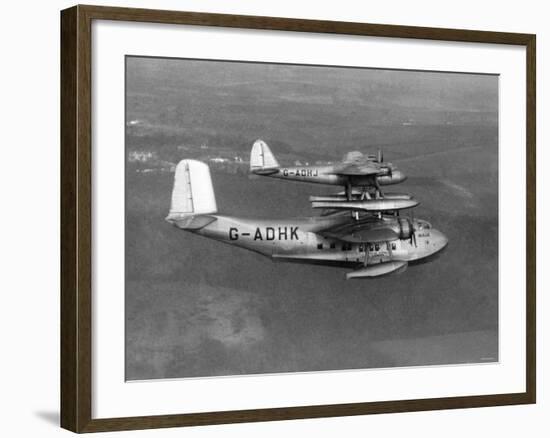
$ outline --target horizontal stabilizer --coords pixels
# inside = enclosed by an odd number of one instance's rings
[[[190,230],[196,230],[200,229],[217,220],[217,218],[212,216],[204,215],[195,215],[193,216],[189,216],[182,218],[169,220],[172,224],[181,229]]]
[[[368,266],[348,273],[346,275],[346,279],[372,278],[392,274],[400,273],[407,269],[407,261],[391,261],[390,262],[386,262]]]
[[[411,208],[416,206],[420,203],[413,199],[376,199],[352,201],[312,201],[312,207],[314,208],[348,210],[379,211],[390,211]]]
[[[267,176],[275,174],[279,172],[279,168],[251,168],[251,173],[252,171],[254,175],[258,175]]]

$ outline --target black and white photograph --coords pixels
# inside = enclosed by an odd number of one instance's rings
[[[346,66],[283,64],[236,61],[127,56],[125,62],[125,380],[169,379],[489,363],[499,362],[499,75],[466,72],[397,70]]]
[[[434,0],[378,2],[321,2],[225,0],[117,0],[85,2],[35,1],[3,3],[2,136],[2,298],[2,436],[52,438],[98,433],[98,438],[221,438],[341,437],[468,438],[547,438],[550,380],[539,378],[550,362],[544,291],[550,288],[550,203],[544,193],[550,183],[549,123],[550,29],[545,2],[461,2],[451,6]]]

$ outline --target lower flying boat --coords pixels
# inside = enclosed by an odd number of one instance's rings
[[[427,260],[442,250],[448,244],[445,235],[431,226],[427,221],[387,214],[384,208],[373,213],[373,206],[364,201],[354,202],[323,216],[287,219],[248,219],[218,214],[216,201],[208,164],[195,160],[183,160],[176,166],[170,210],[166,220],[177,228],[256,252],[273,260],[348,267],[354,270],[346,274],[347,279],[376,277],[404,271],[408,264]],[[400,209],[399,205],[393,205],[390,213]],[[349,210],[355,210],[355,216],[349,216]]]

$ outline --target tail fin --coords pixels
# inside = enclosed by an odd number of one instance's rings
[[[263,140],[259,139],[254,142],[252,147],[250,159],[250,171],[253,173],[263,175],[267,175],[278,172],[279,164],[275,158],[267,144]]]
[[[208,165],[202,162],[194,160],[181,160],[176,167],[171,202],[170,210],[166,220],[181,228],[190,229],[199,229],[216,219],[202,215],[214,214],[217,213],[217,208],[210,172]]]

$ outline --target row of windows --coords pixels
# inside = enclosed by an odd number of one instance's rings
[[[377,242],[376,244],[368,244],[368,247],[369,251],[378,251],[380,250],[380,246]],[[352,244],[350,243],[343,243],[342,246],[342,251],[348,251],[352,250]],[[366,246],[367,245],[360,244],[359,247],[359,252],[365,252]],[[322,242],[317,245],[317,249],[321,250],[325,248]],[[334,243],[330,243],[330,249],[334,249],[336,248],[336,244]],[[392,250],[396,250],[396,244],[392,242],[391,246]]]

